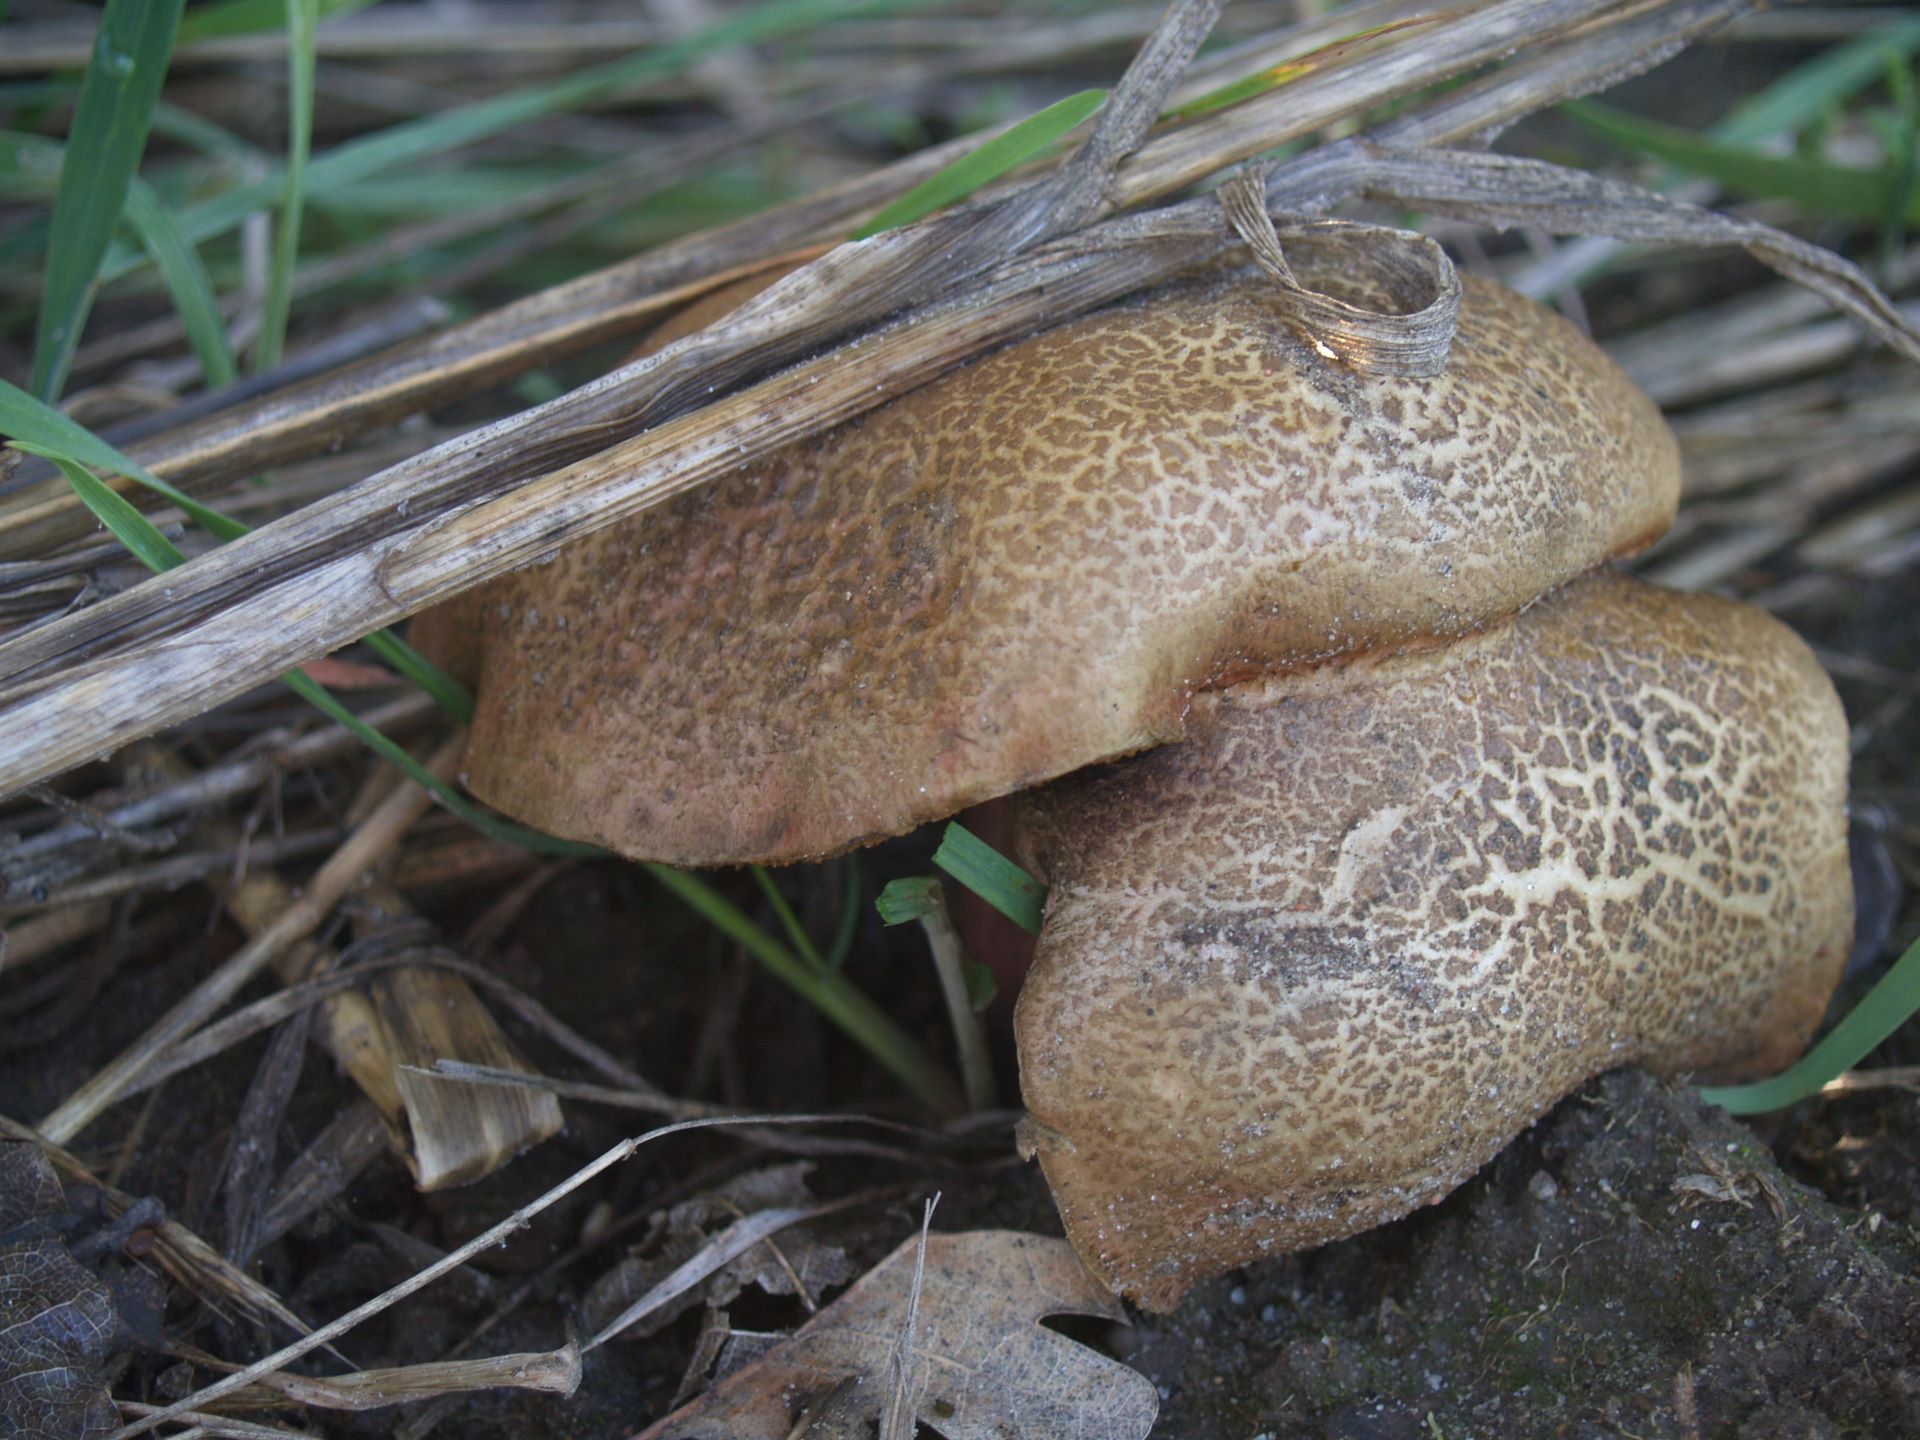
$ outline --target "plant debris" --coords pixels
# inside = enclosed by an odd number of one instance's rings
[[[1154,1387],[1143,1376],[1038,1324],[1046,1316],[1072,1313],[1120,1321],[1125,1312],[1060,1239],[1005,1231],[926,1235],[907,1242],[800,1330],[693,1403],[644,1432],[640,1440],[787,1440],[802,1413],[813,1427],[877,1422],[890,1401],[890,1386],[910,1388],[911,1414],[952,1440],[987,1440],[1004,1435],[1074,1436],[1081,1440],[1143,1440],[1159,1409]],[[909,1356],[904,1377],[887,1373],[897,1346]]]

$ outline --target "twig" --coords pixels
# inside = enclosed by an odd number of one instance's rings
[[[297,737],[284,733],[259,736],[257,754],[211,767],[189,778],[164,784],[141,796],[112,805],[102,811],[110,822],[127,830],[147,827],[219,804],[264,785],[280,772],[327,761],[358,752],[363,742],[343,727],[331,724]],[[373,729],[386,733],[402,731],[436,712],[433,701],[423,694],[410,693],[366,712],[361,718]],[[84,825],[61,825],[23,839],[6,852],[10,858],[45,854],[91,838],[91,831]]]
[[[589,1353],[738,1258],[789,1226],[872,1201],[879,1192],[865,1191],[812,1205],[766,1209],[740,1219],[710,1239],[702,1248],[620,1312],[581,1348]]]

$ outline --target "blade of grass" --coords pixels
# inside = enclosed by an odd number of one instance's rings
[[[208,275],[195,248],[185,239],[158,193],[137,174],[128,187],[123,216],[151,257],[169,291],[209,386],[229,384],[237,374],[229,342]],[[0,130],[0,194],[35,196],[53,193],[61,171],[65,146],[43,137]]]
[[[1728,1087],[1705,1087],[1700,1091],[1702,1098],[1735,1114],[1752,1114],[1779,1109],[1813,1095],[1868,1054],[1920,1010],[1920,942],[1910,947],[1858,1005],[1795,1065],[1779,1075],[1765,1081]]]
[[[1030,933],[1039,933],[1046,897],[1046,887],[1018,865],[956,822],[949,822],[932,862]]]
[[[1916,80],[1913,62],[1909,56],[1889,54],[1886,58],[1887,88],[1894,105],[1892,112],[1876,112],[1868,117],[1880,134],[1886,152],[1893,186],[1888,213],[1883,220],[1879,258],[1883,269],[1890,267],[1905,244],[1912,212],[1920,205],[1920,84]]]
[[[1905,55],[1920,45],[1920,20],[1885,27],[1818,55],[1733,108],[1703,132],[1709,140],[1729,146],[1750,147],[1811,127],[1875,80],[1888,53]],[[1588,258],[1559,278],[1559,283],[1583,285],[1603,274],[1627,247],[1617,242],[1592,240],[1579,243]],[[1679,183],[1680,173],[1669,165],[1649,183],[1664,191]]]
[[[861,870],[858,854],[850,854],[845,859],[845,881],[836,931],[825,956],[825,963],[828,969],[838,970],[844,967],[858,933],[859,921],[859,898],[861,890]]]
[[[895,880],[883,889],[876,904],[884,922],[889,925],[917,921],[922,925],[949,1017],[970,1109],[976,1112],[993,1107],[995,1097],[992,1064],[984,1030],[973,1000],[976,987],[969,974],[979,966],[968,956],[948,912],[941,883],[934,875]]]
[[[852,236],[856,241],[917,220],[963,198],[1042,151],[1086,121],[1105,102],[1107,91],[1091,88],[1057,101],[919,183],[879,212]]]
[[[304,208],[306,175],[311,146],[314,101],[315,33],[319,17],[319,0],[284,0],[288,33],[289,133],[283,188],[267,293],[255,355],[256,370],[263,374],[280,364],[291,307],[292,285]]]
[[[1888,57],[1909,55],[1920,48],[1920,18],[1877,29],[1815,57],[1735,107],[1707,132],[1716,140],[1735,145],[1750,145],[1796,130],[1855,96],[1882,74]]]
[[[896,1076],[923,1104],[943,1113],[954,1113],[960,1106],[951,1079],[881,1010],[837,970],[810,967],[695,875],[650,863],[644,867],[659,882],[839,1026]]]
[[[567,77],[401,123],[331,148],[308,165],[305,190],[309,200],[318,204],[333,187],[423,160],[586,105],[626,87],[681,70],[701,57],[725,49],[799,36],[832,21],[866,17],[929,5],[934,0],[772,0],[723,18],[691,34]],[[196,243],[230,230],[280,196],[285,177],[275,169],[181,212],[181,228]],[[136,253],[120,251],[107,255],[101,279],[119,278],[140,264]],[[0,259],[19,259],[10,249],[0,246]]]
[[[756,882],[768,901],[794,950],[815,970],[823,970],[827,968],[821,955],[766,868],[756,865],[749,867]]]
[[[1886,223],[1899,207],[1901,196],[1900,173],[1892,167],[1870,170],[1797,157],[1763,154],[1663,123],[1648,120],[1590,101],[1575,101],[1561,107],[1568,116],[1617,148],[1650,155],[1678,168],[1710,178],[1736,193],[1750,197],[1787,199],[1811,215]],[[1920,206],[1908,195],[1906,208],[1897,210],[1901,219],[1920,222]]]
[[[192,498],[136,463],[62,413],[0,379],[0,436],[10,438],[20,447],[49,457],[61,455],[94,469],[125,475],[177,505],[187,516],[224,542],[249,532],[247,526]],[[366,637],[366,643],[404,676],[428,693],[449,715],[464,724],[473,717],[473,698],[463,685],[390,632],[380,631]]]
[[[286,19],[285,0],[224,0],[224,2],[200,6],[184,18],[179,28],[178,43],[182,45],[259,33],[278,28]],[[379,0],[317,0],[315,7],[317,19],[346,15],[371,7]]]
[[[34,348],[31,389],[40,398],[57,399],[85,322],[97,278],[143,153],[184,0],[107,0],[90,61],[81,83],[49,227],[47,260]]]
[[[180,231],[152,186],[136,177],[126,199],[126,217],[162,276],[201,369],[204,382],[210,389],[225,386],[237,379],[237,369],[227,330],[212,285],[198,252]]]

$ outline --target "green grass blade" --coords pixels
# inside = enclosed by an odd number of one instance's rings
[[[754,878],[774,912],[793,949],[815,970],[826,969],[825,962],[805,929],[764,866],[755,865],[749,867]]]
[[[1868,1054],[1920,1010],[1920,942],[1910,947],[1858,1005],[1794,1066],[1769,1080],[1746,1085],[1702,1088],[1702,1098],[1735,1114],[1752,1114],[1779,1109],[1813,1095]]]
[[[20,447],[43,455],[63,455],[93,469],[125,475],[171,501],[193,520],[223,542],[248,533],[248,527],[199,502],[142,467],[62,413],[0,379],[0,437],[12,438]],[[383,631],[366,637],[367,643],[402,675],[422,688],[450,715],[465,724],[473,715],[473,698],[464,686],[391,633]]]
[[[936,911],[940,902],[940,882],[934,875],[895,879],[882,889],[876,901],[876,908],[884,924],[890,926],[922,920]]]
[[[308,165],[305,191],[316,205],[331,190],[391,169],[411,165],[585,105],[631,85],[676,72],[715,51],[802,35],[830,21],[865,17],[928,5],[934,0],[770,0],[674,40],[564,78],[408,121],[334,147]],[[280,197],[285,176],[276,169],[181,212],[183,232],[196,243],[226,232]],[[119,278],[140,264],[137,253],[123,251],[108,255],[101,278]]]
[[[158,195],[145,181],[136,176],[127,196],[126,216],[166,284],[191,346],[200,363],[205,383],[212,388],[231,384],[237,377],[237,369],[227,332],[210,279],[196,249],[186,240]]]
[[[955,822],[949,824],[932,862],[1030,933],[1039,933],[1047,892],[1042,884],[1014,862]]]
[[[96,281],[142,156],[184,0],[108,0],[80,89],[50,223],[44,281],[33,356],[31,390],[42,398],[57,399],[86,318]]]
[[[225,0],[220,3],[199,6],[184,18],[179,29],[178,41],[180,45],[260,33],[278,28],[287,18],[286,0]],[[316,9],[319,18],[347,15],[370,7],[378,0],[317,0]]]
[[[312,136],[318,0],[284,0],[289,40],[289,136],[280,210],[259,339],[255,351],[256,369],[263,374],[280,364],[291,307],[292,283],[304,211],[306,176]]]
[[[1920,18],[1886,26],[1822,53],[1738,105],[1708,131],[1716,140],[1739,146],[1754,144],[1798,129],[1845,102],[1874,82],[1883,72],[1887,57],[1908,55],[1920,48]]]
[[[228,384],[236,375],[231,350],[206,270],[152,186],[136,174],[128,187],[124,216],[155,265],[168,288],[209,384]],[[44,137],[0,130],[0,196],[38,197],[56,192],[66,147]]]
[[[934,174],[884,208],[852,236],[856,241],[917,220],[969,195],[1043,150],[1090,118],[1105,101],[1107,91],[1091,88],[1054,103]]]
[[[446,809],[470,827],[494,839],[537,854],[571,858],[605,858],[606,852],[594,846],[544,834],[484,812],[431,772],[399,744],[363,722],[312,677],[297,669],[280,677],[283,683],[326,715],[356,735],[370,750],[402,770],[408,777],[428,791]]]
[[[858,934],[860,918],[861,869],[858,854],[850,854],[845,859],[845,881],[836,931],[824,957],[827,969],[842,970]]]
[[[223,541],[247,533],[248,527],[199,502],[141,466],[54,408],[0,379],[0,436],[8,437],[41,454],[59,453],[91,468],[125,475],[174,503],[194,521]]]
[[[1711,178],[1733,191],[1749,197],[1787,199],[1811,215],[1885,223],[1899,204],[1899,175],[1891,169],[1869,170],[1796,157],[1763,154],[1658,122],[1646,120],[1591,101],[1575,101],[1561,107],[1566,114],[1614,146],[1652,156],[1678,168]],[[1920,207],[1909,198],[1908,221],[1920,220]]]
[[[62,473],[81,500],[127,550],[157,573],[184,563],[185,556],[164,534],[122,496],[68,456],[15,440],[15,448],[51,461]]]
[[[697,876],[662,865],[648,864],[645,868],[659,882],[824,1014],[890,1071],[923,1103],[936,1111],[955,1114],[961,1107],[952,1079],[868,997],[836,970],[810,967]]]
[[[1892,190],[1888,214],[1883,220],[1880,250],[1882,268],[1891,268],[1897,255],[1904,247],[1912,214],[1920,205],[1920,88],[1910,56],[1889,54],[1886,58],[1887,86],[1895,107],[1889,112],[1874,112],[1868,117],[1880,134],[1885,149]]]
[[[156,108],[152,133],[199,152],[208,158],[243,168],[259,167],[271,160],[267,153],[236,134],[189,110],[162,100]]]

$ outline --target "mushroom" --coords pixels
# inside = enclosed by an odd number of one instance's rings
[[[1445,1195],[1584,1079],[1621,1064],[1740,1077],[1783,1068],[1810,1038],[1844,965],[1853,921],[1844,816],[1848,731],[1830,682],[1803,643],[1761,611],[1599,571],[1479,634],[1233,687],[1196,704],[1185,743],[1072,777],[1022,800],[1023,856],[1052,885],[1046,921],[1017,1012],[1027,1152],[1038,1155],[1076,1248],[1103,1279],[1152,1308],[1169,1309],[1198,1277],[1358,1232]]]
[[[1244,267],[1205,272],[1012,345],[817,439],[591,537],[425,621],[430,648],[471,655],[480,693],[466,776],[480,796],[535,825],[647,859],[695,865],[821,857],[1106,761],[1031,798],[1023,849],[1054,895],[1018,1019],[1029,1150],[1039,1155],[1076,1246],[1108,1282],[1151,1305],[1171,1306],[1197,1277],[1389,1219],[1461,1182],[1517,1130],[1591,1073],[1635,1059],[1666,1069],[1764,1070],[1797,1049],[1817,1019],[1845,951],[1844,734],[1830,687],[1797,641],[1755,613],[1591,572],[1659,536],[1677,504],[1677,447],[1655,408],[1595,346],[1541,306],[1468,276],[1446,371],[1426,380],[1357,375],[1295,332],[1270,281]],[[1348,253],[1309,237],[1288,247],[1293,271],[1313,290],[1380,308]]]
[[[503,579],[417,631],[443,657],[477,647],[479,704],[464,776],[480,797],[546,830],[666,863],[784,862],[840,852],[1100,761],[1180,738],[1195,696],[1253,676],[1479,627],[1605,559],[1647,545],[1669,523],[1677,497],[1676,448],[1656,410],[1599,350],[1553,314],[1489,283],[1468,279],[1447,372],[1427,381],[1360,377],[1294,333],[1271,281],[1246,269],[1176,283],[1012,345],[812,442],[564,548],[551,562]],[[1288,252],[1307,284],[1365,302],[1349,253],[1309,239]]]

